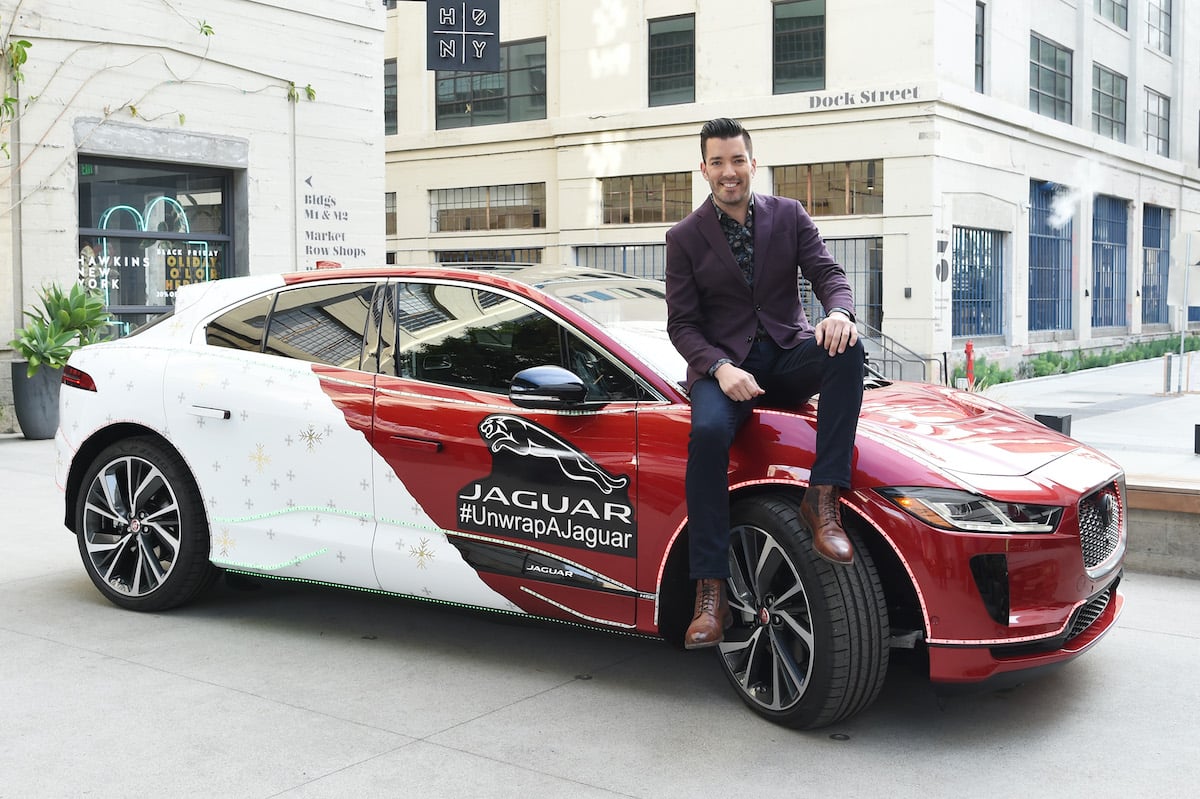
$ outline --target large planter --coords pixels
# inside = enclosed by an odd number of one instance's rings
[[[20,429],[26,439],[41,440],[54,438],[59,420],[59,397],[61,384],[62,368],[54,369],[43,365],[31,378],[27,376],[27,363],[23,361],[11,361],[14,409]]]

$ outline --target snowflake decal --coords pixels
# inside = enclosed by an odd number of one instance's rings
[[[317,445],[321,443],[325,435],[318,431],[310,424],[305,430],[300,431],[299,436],[309,451],[311,452],[315,451]]]
[[[417,560],[417,567],[421,569],[427,568],[427,564],[435,557],[435,552],[427,547],[429,543],[428,538],[421,538],[419,547],[410,547],[410,555]]]
[[[235,548],[235,542],[230,535],[227,528],[222,528],[221,536],[215,542],[220,555],[228,557],[230,549]]]
[[[265,452],[264,446],[261,443],[256,445],[256,450],[248,456],[250,461],[255,464],[257,472],[262,473],[271,459]]]

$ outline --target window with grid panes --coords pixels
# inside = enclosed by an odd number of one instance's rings
[[[603,224],[668,223],[682,220],[691,210],[692,193],[690,172],[679,172],[602,178]]]
[[[1123,30],[1127,30],[1128,26],[1127,17],[1128,15],[1127,0],[1094,0],[1094,4],[1095,12],[1104,18],[1112,22]]]
[[[1004,260],[1004,232],[955,226],[953,232],[952,273],[952,336],[982,336],[1003,334]]]
[[[1034,331],[1070,329],[1072,325],[1072,250],[1073,216],[1069,190],[1050,182],[1030,180],[1028,286],[1028,308],[1029,330]]]
[[[1169,322],[1167,298],[1169,266],[1170,262],[1171,209],[1146,204],[1143,208],[1143,269],[1141,297],[1142,322],[1146,324],[1165,324]]]
[[[656,106],[695,102],[695,16],[689,15],[649,21],[649,46],[648,71],[649,77],[648,102],[650,106]]]
[[[773,167],[772,174],[775,194],[792,198],[801,202],[811,216],[866,215],[883,213],[883,161],[878,159],[869,161],[837,162]]]
[[[1121,142],[1126,141],[1126,97],[1127,83],[1126,78],[1098,64],[1093,64],[1093,82],[1092,91],[1093,109],[1092,113],[1093,129],[1096,133]]]
[[[385,135],[393,135],[398,132],[397,63],[395,59],[387,59],[384,63],[384,119]]]
[[[1072,51],[1036,34],[1030,34],[1030,70],[1029,107],[1034,112],[1069,124],[1072,120]]]
[[[825,0],[800,0],[796,2],[778,2],[773,7],[773,93],[778,94],[825,89]]]
[[[1171,0],[1149,0],[1147,8],[1147,43],[1166,55],[1171,55],[1171,37],[1172,7]]]
[[[1146,92],[1145,109],[1145,148],[1150,152],[1166,157],[1170,155],[1169,129],[1170,119],[1170,98],[1147,88]]]
[[[436,129],[443,129],[487,125],[546,118],[546,40],[540,39],[523,42],[501,44],[500,71],[495,73],[437,70],[435,81]]]
[[[974,64],[975,92],[984,92],[984,69],[985,3],[977,3],[975,14],[975,43]]]
[[[1128,230],[1128,202],[1121,198],[1097,194],[1093,201],[1093,224],[1091,308],[1091,323],[1093,327],[1125,326],[1127,322],[1127,252]]]
[[[545,228],[546,204],[545,183],[532,183],[430,190],[431,232],[478,230]]]
[[[504,263],[533,264],[542,263],[543,248],[515,248],[513,249],[493,249],[438,251],[434,253],[434,260],[439,264],[460,263]]]

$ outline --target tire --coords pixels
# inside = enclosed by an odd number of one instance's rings
[[[800,518],[798,501],[784,495],[772,494],[741,501],[733,507],[728,592],[734,623],[717,649],[724,672],[745,703],[764,718],[792,728],[809,729],[830,725],[864,710],[877,699],[886,675],[890,645],[887,605],[877,573],[866,547],[849,527],[855,551],[854,563],[844,566],[827,563],[812,551],[811,533]]]
[[[142,437],[120,441],[104,449],[86,471],[75,509],[78,548],[89,577],[105,597],[122,608],[141,611],[163,611],[190,601],[214,582],[220,571],[209,562],[210,540],[201,497],[188,469],[179,455],[155,439]]]

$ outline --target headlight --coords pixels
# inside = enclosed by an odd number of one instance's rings
[[[879,489],[880,493],[908,513],[929,525],[940,529],[992,533],[1047,533],[1055,530],[1061,518],[1063,508],[1056,506],[1003,502],[960,490],[916,487],[892,487]]]

